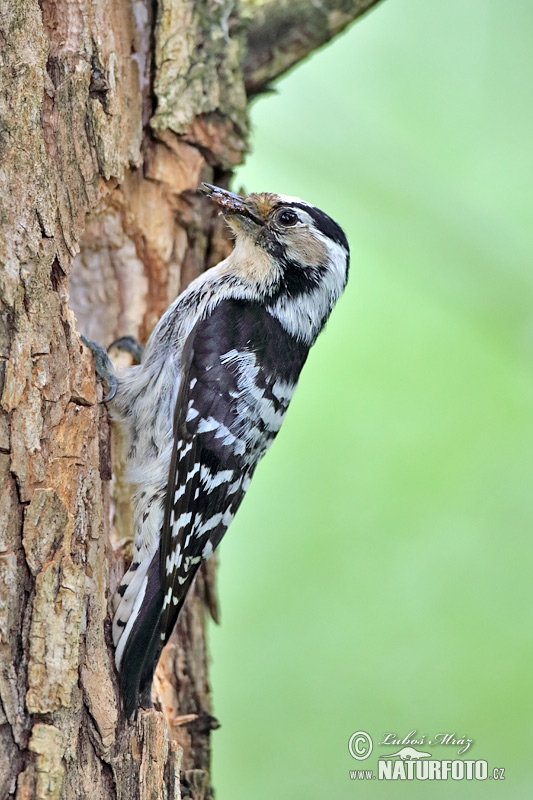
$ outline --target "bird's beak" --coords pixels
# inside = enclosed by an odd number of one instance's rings
[[[262,221],[258,218],[246,200],[234,193],[203,182],[200,186],[200,190],[210,198],[220,209],[225,216],[234,215],[248,219],[258,225],[263,225]]]

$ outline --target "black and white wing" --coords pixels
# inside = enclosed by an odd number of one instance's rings
[[[211,555],[231,522],[249,485],[254,469],[278,432],[308,352],[307,344],[296,341],[260,304],[242,300],[228,299],[220,302],[209,316],[197,323],[185,345],[182,361],[183,368],[174,421],[174,444],[165,503],[165,513],[160,545],[161,585],[164,597],[161,624],[161,644],[168,640],[191,583],[201,563]]]

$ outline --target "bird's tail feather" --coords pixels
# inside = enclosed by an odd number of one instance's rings
[[[152,559],[150,556],[142,560],[135,559],[122,579],[113,601],[115,611],[112,628],[113,641],[116,649],[115,658],[117,669],[120,669],[123,650],[146,590],[146,575]]]
[[[144,699],[149,697],[153,675],[161,650],[160,620],[163,603],[163,594],[160,582],[159,555],[158,550],[153,557],[132,565],[118,591],[126,586],[118,605],[113,624],[113,636],[116,648],[115,659],[117,668],[120,674],[120,682],[126,715],[131,716],[138,708],[140,695]]]

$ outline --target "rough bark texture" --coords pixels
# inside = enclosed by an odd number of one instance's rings
[[[164,309],[191,279],[230,251],[221,223],[196,191],[200,180],[225,184],[246,153],[248,132],[247,99],[369,7],[373,2],[286,3],[282,0],[248,1],[238,8],[232,0],[13,0],[0,4],[0,476],[0,798],[34,799],[210,798],[209,735],[216,722],[211,716],[205,639],[206,613],[216,616],[212,565],[199,576],[179,625],[161,660],[154,688],[162,711],[142,712],[134,724],[123,719],[113,665],[108,604],[128,559],[130,528],[128,490],[123,481],[120,442],[111,443],[107,414],[95,381],[91,354],[81,345],[79,331],[104,344],[125,333],[145,340]]]

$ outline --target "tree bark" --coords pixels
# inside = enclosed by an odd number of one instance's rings
[[[0,6],[0,303],[0,466],[2,501],[0,507],[0,797],[21,799],[210,798],[210,732],[217,724],[211,714],[205,635],[207,612],[217,618],[213,563],[200,573],[175,633],[164,652],[155,680],[156,710],[142,712],[133,724],[123,718],[113,664],[108,603],[127,564],[131,537],[128,489],[123,480],[120,441],[112,441],[90,352],[80,343],[80,332],[104,345],[127,333],[145,341],[163,311],[192,278],[230,252],[222,223],[196,190],[201,180],[227,186],[233,167],[243,161],[248,145],[247,99],[374,4],[375,0],[330,0],[318,6],[304,2],[211,0],[13,0]]]

